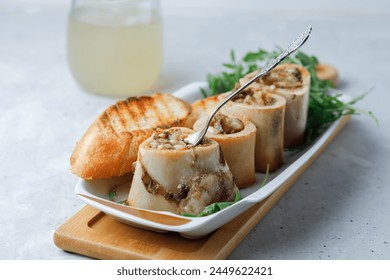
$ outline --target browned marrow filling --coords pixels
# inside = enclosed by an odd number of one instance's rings
[[[229,117],[225,115],[221,114],[217,114],[213,119],[209,128],[209,132],[213,134],[232,134],[237,133],[245,129],[243,122],[239,119],[234,117]]]
[[[271,95],[263,93],[262,91],[253,89],[254,88],[247,88],[235,97],[234,96],[233,101],[237,103],[241,103],[249,105],[272,106],[276,101]]]
[[[261,80],[262,83],[268,86],[274,86],[278,88],[285,88],[292,89],[297,88],[302,86],[302,76],[300,71],[296,68],[285,68],[281,69],[276,69],[272,71],[263,77]]]
[[[162,149],[171,150],[182,150],[191,148],[195,147],[193,145],[184,141],[185,138],[189,136],[189,133],[181,130],[179,128],[167,130],[157,129],[152,136],[152,141],[149,142],[149,147],[153,149],[157,149],[164,150]],[[209,145],[209,140],[205,137],[200,145]]]

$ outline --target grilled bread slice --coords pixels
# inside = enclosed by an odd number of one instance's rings
[[[191,106],[187,103],[176,97],[170,94],[165,94],[157,93],[151,96],[132,97],[125,100],[122,100],[107,108],[91,125],[77,144],[71,156],[70,163],[72,172],[76,175],[85,179],[110,178],[114,176],[120,176],[132,171],[132,164],[136,161],[139,145],[150,136],[156,128],[167,128],[173,126],[181,126],[187,118],[191,112]]]

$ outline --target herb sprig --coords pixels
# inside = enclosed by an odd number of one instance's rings
[[[372,112],[353,107],[355,103],[363,98],[367,92],[348,102],[343,102],[340,98],[341,94],[330,94],[332,87],[331,82],[318,79],[316,72],[316,67],[320,62],[315,56],[311,56],[301,52],[286,58],[281,63],[290,63],[297,64],[306,68],[309,72],[311,76],[311,81],[309,101],[309,110],[306,131],[306,137],[305,146],[313,142],[334,121],[347,114],[356,114],[363,113],[373,118],[378,123]],[[269,51],[260,48],[257,52],[249,52],[239,62],[236,58],[234,51],[230,52],[231,63],[224,63],[225,70],[220,73],[207,75],[208,89],[200,89],[204,97],[223,93],[232,90],[240,78],[262,67],[268,61],[278,56],[281,51],[280,49]]]
[[[199,214],[195,215],[184,213],[183,212],[182,216],[191,217],[200,217],[207,216],[214,213],[218,212],[239,201],[240,199],[241,201],[241,195],[239,191],[237,191],[234,201],[228,202],[217,202],[209,205],[204,208]]]
[[[116,190],[112,190],[114,191],[110,191],[108,194],[108,199],[113,202],[115,202],[119,204],[126,204],[127,201],[125,200],[120,201],[116,201],[116,196],[117,198],[118,194]]]

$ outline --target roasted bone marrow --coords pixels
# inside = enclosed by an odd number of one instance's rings
[[[158,130],[140,145],[133,179],[128,198],[128,204],[135,207],[160,211],[167,211],[178,214],[189,214],[196,215],[213,202],[233,201],[238,190],[231,172],[224,158],[219,143],[206,137],[201,144],[194,146],[185,143],[184,139],[195,131],[187,128],[178,127],[165,130]]]
[[[253,184],[256,180],[255,175],[255,162],[254,158],[255,148],[256,128],[250,121],[245,118],[240,118],[219,113],[212,120],[206,136],[220,144],[227,163],[233,175],[236,179],[236,183],[239,188],[243,188]],[[194,130],[198,130],[202,129],[208,119],[206,116],[194,123]]]
[[[284,141],[283,137],[284,129],[284,123],[286,100],[278,95],[266,93],[260,88],[255,88],[249,87],[231,101],[223,108],[223,112],[229,115],[246,118],[256,126],[255,154],[255,170],[260,172],[273,171],[279,168],[283,163],[283,159]]]
[[[307,120],[309,99],[310,87],[310,74],[304,67],[294,64],[282,64],[274,68],[270,73],[258,79],[249,88],[261,89],[264,92],[278,95],[286,99],[284,134],[284,148],[291,148],[300,145],[304,142],[304,137]],[[244,84],[256,75],[255,71],[240,79],[239,85]]]

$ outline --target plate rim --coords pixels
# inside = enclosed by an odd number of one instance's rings
[[[222,226],[238,216],[252,206],[262,201],[268,197],[278,189],[292,176],[310,160],[326,143],[344,117],[342,117],[331,124],[315,142],[301,152],[301,154],[270,181],[260,188],[232,205],[218,212],[211,215],[200,217],[188,217],[164,211],[159,211],[144,209],[140,209],[152,213],[157,213],[169,216],[178,217],[190,221],[182,225],[165,225],[119,211],[113,209],[86,197],[89,196],[112,203],[117,203],[106,199],[99,197],[88,191],[86,184],[91,181],[80,178],[76,184],[75,193],[81,200],[90,205],[113,217],[124,220],[134,225],[158,231],[170,231],[177,232],[191,238],[195,238],[203,236]],[[200,95],[199,88],[207,86],[207,83],[198,81],[186,85],[173,93],[174,96],[187,100],[193,98],[196,94]],[[348,99],[350,97],[344,94],[344,98]],[[255,182],[250,188],[260,182]],[[131,207],[137,209],[141,208]]]

